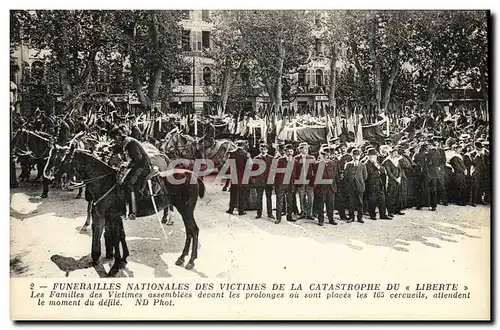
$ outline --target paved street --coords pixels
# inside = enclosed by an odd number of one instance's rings
[[[326,225],[320,228],[315,222],[299,220],[295,224],[284,221],[278,225],[265,218],[255,220],[255,210],[243,216],[225,214],[230,192],[222,192],[220,185],[208,182],[206,197],[199,201],[195,213],[200,232],[200,249],[194,270],[189,271],[173,264],[180,254],[184,243],[184,227],[179,214],[174,212],[174,226],[164,226],[168,237],[166,242],[155,216],[124,222],[130,253],[128,267],[117,276],[141,278],[166,277],[185,280],[200,278],[226,278],[231,280],[257,278],[305,279],[352,278],[371,280],[390,280],[387,274],[394,274],[394,280],[418,277],[422,282],[428,276],[436,282],[442,273],[444,282],[453,274],[460,280],[469,282],[489,269],[490,208],[485,206],[471,207],[439,206],[437,212],[406,210],[407,214],[390,221],[366,220],[365,224],[340,222],[338,226]],[[98,268],[89,267],[91,232],[78,232],[85,220],[86,201],[74,199],[76,192],[50,191],[48,199],[39,199],[39,187],[24,184],[23,188],[11,190],[11,276],[94,278],[105,275],[111,261],[104,260]]]

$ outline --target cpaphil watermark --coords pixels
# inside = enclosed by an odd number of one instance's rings
[[[221,183],[226,180],[229,179],[232,184],[242,184],[247,185],[251,183],[252,179],[259,178],[264,179],[267,185],[282,184],[287,184],[306,185],[312,182],[316,185],[327,185],[332,183],[334,179],[325,179],[324,174],[326,170],[325,162],[305,162],[301,164],[300,171],[296,161],[290,160],[287,161],[282,158],[280,159],[273,159],[268,163],[261,159],[254,159],[240,163],[234,159],[227,159],[218,171],[213,161],[209,159],[197,159],[193,160],[185,159],[174,159],[169,163],[167,171],[161,172],[170,184],[175,185],[179,185],[186,184],[186,180],[189,180],[189,184],[196,184],[199,177],[209,176],[217,172],[213,183]],[[183,175],[189,167],[195,175]],[[311,171],[313,176],[311,181]]]

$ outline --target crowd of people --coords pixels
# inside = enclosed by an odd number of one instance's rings
[[[248,211],[250,190],[255,188],[257,217],[262,218],[265,195],[267,216],[278,224],[285,215],[287,221],[296,221],[300,219],[317,220],[322,227],[325,221],[325,210],[329,224],[337,225],[337,219],[363,223],[366,218],[387,220],[404,215],[404,210],[410,208],[436,210],[439,203],[445,206],[451,203],[463,206],[490,203],[491,194],[490,181],[489,124],[472,111],[458,111],[453,115],[435,116],[412,114],[403,117],[391,131],[400,131],[382,143],[365,141],[362,145],[337,138],[327,141],[313,154],[307,141],[292,145],[278,140],[272,145],[260,140],[257,157],[250,157],[248,140],[235,141],[238,148],[228,156],[236,163],[237,179],[231,183],[229,208],[226,213],[233,214],[236,208],[240,216]],[[124,118],[113,112],[107,115],[98,115],[89,123],[89,118],[81,116],[74,118],[71,128],[67,126],[70,121],[59,118],[50,113],[35,112],[29,120],[13,112],[16,128],[26,125],[35,130],[47,132],[62,144],[70,140],[72,135],[82,131],[99,135],[106,135],[118,128],[125,135],[140,141],[145,139],[134,117]],[[261,174],[254,177],[247,183],[242,182],[245,170],[249,168],[256,170],[257,163],[266,165]],[[318,177],[330,182],[318,182]],[[273,192],[276,196],[274,206],[272,198]],[[274,160],[277,165],[276,169],[271,165]],[[333,215],[337,209],[338,219]],[[285,168],[293,169],[286,173]]]
[[[337,210],[340,220],[364,222],[364,218],[389,220],[396,216],[404,216],[404,210],[410,208],[436,210],[439,204],[446,206],[452,203],[462,206],[490,203],[491,195],[490,182],[491,178],[488,131],[487,123],[476,116],[461,112],[452,120],[432,117],[431,129],[412,130],[399,135],[397,141],[388,138],[384,144],[366,142],[362,145],[332,139],[320,147],[316,156],[311,155],[308,142],[299,143],[298,148],[280,141],[274,145],[275,153],[270,155],[270,146],[264,142],[259,145],[260,154],[252,159],[248,152],[249,145],[246,140],[237,141],[238,149],[229,156],[235,160],[238,180],[231,182],[229,208],[226,213],[232,214],[236,208],[239,215],[245,215],[248,207],[250,189],[256,189],[257,219],[262,217],[265,194],[267,216],[278,224],[285,215],[287,221],[295,222],[299,219],[317,220],[319,225],[323,227],[325,208],[329,223],[337,225],[333,210]],[[264,160],[266,165],[262,173],[246,184],[241,182],[245,170],[252,166],[255,159]],[[292,168],[286,180],[284,174],[271,165],[273,159],[278,159],[277,168]],[[316,177],[328,179],[330,183],[317,183]],[[272,205],[272,193],[276,194],[276,206]],[[308,182],[297,182],[299,178],[306,178]]]

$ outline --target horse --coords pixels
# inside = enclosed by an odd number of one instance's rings
[[[48,196],[49,188],[49,183],[53,181],[54,187],[63,180],[62,185],[63,190],[69,190],[68,184],[73,175],[67,175],[69,171],[62,171],[62,164],[67,152],[68,152],[69,146],[60,146],[56,143],[53,143],[48,156],[43,172],[43,187],[42,198],[46,198]],[[73,143],[78,143],[80,148],[93,150],[99,142],[98,138],[82,132],[83,133],[79,133],[68,142],[69,145]],[[75,197],[76,200],[82,197],[83,187],[79,185],[78,189],[78,193]]]
[[[168,133],[161,145],[160,149],[172,159],[188,159],[192,160],[199,159],[207,159],[212,160],[216,168],[220,169],[227,159],[229,153],[235,150],[236,146],[234,142],[228,139],[222,139],[218,140],[210,138],[203,138],[199,139],[180,132],[178,128],[175,128]]]
[[[33,162],[37,167],[37,174],[34,181],[38,181],[41,177],[44,185],[48,184],[47,179],[42,176],[52,143],[52,138],[49,134],[42,132],[35,132],[26,129],[22,129],[17,131],[13,138],[12,145],[13,145],[14,153],[18,158],[21,164],[22,170],[20,177],[20,179],[24,179],[29,180],[30,176],[30,167]],[[44,189],[41,196],[43,198],[48,198],[47,191]]]
[[[110,271],[110,275],[116,272],[125,266],[129,253],[124,234],[122,217],[126,214],[126,202],[118,182],[118,170],[110,166],[86,150],[72,148],[70,164],[82,178],[93,201],[92,212],[92,245],[91,250],[92,264],[96,266],[101,255],[100,239],[105,228],[109,234],[105,236],[106,256],[110,256],[113,249],[115,261]],[[156,211],[165,210],[170,202],[178,211],[182,217],[185,227],[186,239],[184,248],[181,255],[176,261],[176,265],[182,266],[192,244],[191,256],[185,268],[191,270],[194,266],[194,262],[197,257],[199,229],[194,218],[194,211],[198,197],[203,198],[206,190],[203,181],[193,172],[181,169],[167,170],[168,166],[164,158],[160,156],[151,158],[152,164],[162,172],[150,179],[155,182],[154,205],[151,200],[151,195],[139,197],[137,203],[137,218],[153,215]],[[184,180],[183,184],[174,184],[174,180]],[[119,246],[121,242],[123,250],[123,258],[120,254]],[[196,180],[191,182],[193,176]]]
[[[51,180],[63,180],[63,189],[68,190],[69,182],[70,178],[74,177],[76,173],[70,163],[70,158],[68,156],[73,148],[77,147],[81,149],[85,149],[85,143],[79,139],[84,138],[85,133],[79,133],[70,141],[68,146],[61,146],[54,144],[50,151],[48,160],[44,170],[44,176]],[[112,147],[108,141],[101,141],[94,145],[93,144],[93,149],[100,159],[113,167],[118,167],[122,160],[115,154],[111,154],[110,150]],[[87,214],[85,222],[79,231],[86,231],[89,226],[90,226],[92,217],[92,197],[85,189],[85,199],[88,203],[87,208]],[[169,207],[172,212],[174,207],[170,206],[164,210],[161,222],[167,225],[173,225],[173,221],[169,216]],[[79,194],[75,197],[76,199],[81,198],[83,187],[79,186]]]

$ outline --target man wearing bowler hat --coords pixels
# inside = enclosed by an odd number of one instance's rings
[[[296,184],[297,190],[299,195],[301,212],[300,218],[314,219],[312,216],[313,201],[314,195],[314,169],[315,157],[309,154],[309,146],[307,142],[303,142],[299,144],[299,155],[295,156],[296,166],[296,171],[295,175],[297,179]]]
[[[378,205],[380,219],[386,220],[390,220],[391,218],[387,216],[386,207],[386,202],[381,173],[385,172],[382,165],[378,163],[377,156],[378,156],[377,151],[373,148],[369,148],[367,151],[367,158],[364,163],[367,171],[366,190],[368,199],[368,210],[371,220],[376,220],[376,208]]]
[[[349,217],[348,223],[353,222],[355,215],[355,211],[357,211],[357,222],[364,223],[363,218],[363,196],[365,189],[365,182],[367,178],[367,172],[366,167],[360,160],[361,153],[359,149],[354,148],[352,151],[353,160],[349,162],[345,165],[344,175],[346,187],[348,193]]]
[[[328,155],[331,149],[327,146],[323,146],[319,151],[319,155],[318,159],[314,165],[314,175],[315,179],[314,194],[316,205],[316,209],[318,217],[318,223],[320,226],[324,226],[324,209],[326,204],[326,209],[328,220],[330,224],[337,225],[337,223],[334,219],[334,211],[335,195],[337,192],[337,185],[336,180],[339,171],[338,164],[329,159]],[[329,183],[321,182],[320,179],[325,181],[327,180],[332,181]]]
[[[294,170],[295,160],[293,156],[294,153],[292,145],[285,145],[285,156],[279,157],[277,167],[282,170],[285,168],[287,173],[270,173],[269,175],[274,176],[274,180],[276,193],[276,218],[275,223],[279,224],[281,221],[282,214],[286,207],[286,213],[287,221],[294,222],[292,215],[293,183],[295,179],[294,176]]]
[[[247,141],[243,140],[239,140],[234,143],[237,145],[238,149],[230,154],[229,159],[231,159],[235,162],[236,166],[236,174],[237,182],[231,182],[230,198],[230,202],[229,209],[225,212],[233,215],[234,208],[238,207],[238,214],[243,215],[247,213],[245,211],[246,203],[248,183],[243,183],[243,176],[246,169],[248,165],[249,157],[247,152],[245,149],[247,145]]]
[[[254,185],[256,189],[257,193],[257,214],[256,219],[260,219],[262,215],[263,205],[263,197],[264,191],[266,196],[266,205],[267,215],[269,219],[274,219],[272,212],[272,202],[271,198],[273,189],[273,185],[268,182],[269,174],[271,166],[273,159],[274,158],[267,153],[269,149],[267,144],[261,143],[259,147],[260,154],[253,159],[260,161],[258,162],[254,162],[253,166],[253,170],[256,171],[258,166],[265,166],[264,171],[259,175],[255,177],[254,181]]]

